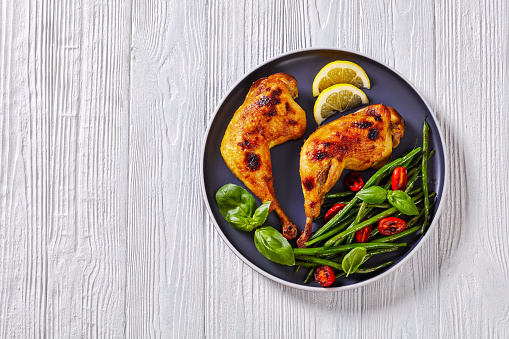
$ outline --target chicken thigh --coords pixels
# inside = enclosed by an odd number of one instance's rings
[[[354,113],[342,117],[317,129],[306,141],[302,148],[300,158],[300,172],[305,203],[306,224],[305,229],[297,241],[298,247],[304,247],[311,234],[313,220],[318,216],[326,194],[335,184],[340,177],[343,169],[349,169],[357,171],[361,171],[371,168],[380,168],[386,163],[392,153],[392,149],[398,145],[405,129],[405,122],[398,112],[392,108],[380,104],[366,107]]]
[[[282,73],[277,73],[266,78],[262,78],[253,83],[244,102],[235,113],[227,128],[221,144],[221,153],[228,167],[252,192],[264,202],[271,201],[270,211],[275,210],[281,222],[283,235],[288,239],[293,239],[297,234],[296,226],[286,215],[282,210],[275,196],[273,185],[273,176],[269,148],[290,140],[300,138],[304,135],[306,128],[306,116],[304,110],[293,100],[298,96],[297,81],[290,75]]]

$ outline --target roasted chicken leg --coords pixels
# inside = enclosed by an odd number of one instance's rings
[[[298,247],[304,247],[311,234],[313,221],[319,214],[325,195],[335,184],[340,177],[343,169],[349,169],[357,171],[362,171],[370,168],[380,168],[386,163],[392,153],[392,149],[398,145],[405,129],[405,122],[398,112],[392,108],[380,104],[366,107],[354,113],[342,117],[318,129],[307,139],[302,148],[300,158],[300,172],[305,203],[306,224],[305,229],[297,241]]]
[[[273,176],[269,149],[274,146],[285,142],[289,140],[301,138],[304,134],[306,129],[306,116],[304,110],[293,100],[298,96],[297,81],[292,76],[282,73],[278,73],[265,78],[260,79],[253,83],[244,102],[235,113],[227,128],[221,144],[221,153],[228,167],[252,192],[264,202],[271,201],[270,210],[276,212],[281,222],[283,235],[288,239],[294,238],[297,234],[296,226],[283,212],[275,196],[273,185]]]

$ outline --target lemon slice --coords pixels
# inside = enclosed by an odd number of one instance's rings
[[[370,88],[370,81],[365,71],[358,65],[352,62],[339,60],[330,63],[323,67],[316,76],[313,82],[313,96],[317,96],[325,89],[336,84],[350,84],[360,88]]]
[[[343,112],[357,107],[364,104],[368,104],[369,101],[366,95],[361,89],[349,84],[338,84],[327,88],[321,92],[315,102],[314,109],[314,116],[317,123],[319,125],[326,119],[337,112]]]

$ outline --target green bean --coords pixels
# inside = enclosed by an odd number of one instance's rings
[[[313,275],[314,272],[316,268],[314,267],[310,269],[307,276],[306,277],[304,281],[304,284],[307,284],[309,280]]]
[[[364,186],[364,188],[367,188],[371,186],[376,182],[379,182],[380,177],[385,173],[392,173],[393,169],[399,166],[403,163],[408,159],[414,157],[414,155],[421,151],[421,147],[415,149],[410,152],[405,156],[397,159],[385,165],[381,168],[368,180]]]
[[[422,192],[422,187],[418,187],[418,188],[413,189],[406,193],[409,195],[412,196],[418,193]]]
[[[338,203],[334,202],[332,203],[322,204],[321,208],[324,209],[330,208],[331,207],[337,204]]]
[[[375,207],[370,207],[373,205],[366,205],[368,206],[366,209],[364,214],[366,215],[368,219],[379,213],[377,213],[371,211],[375,209]],[[334,242],[334,246],[338,246],[339,245],[345,240],[347,240],[345,244],[349,244],[352,242],[354,234],[351,234],[349,238],[348,239],[344,238],[343,238],[335,243]],[[349,225],[347,229],[354,226],[357,223],[354,221]],[[328,237],[323,237],[322,240],[324,240],[330,238],[330,236]],[[385,208],[389,208],[393,205],[388,204],[390,205]],[[339,231],[332,234],[334,235],[338,233],[339,233]]]
[[[318,266],[319,266],[319,264],[310,262],[300,261],[296,261],[295,264],[297,266],[307,268],[314,268]]]
[[[407,169],[415,168],[416,167],[421,168],[422,158],[422,153],[418,158],[414,159]],[[430,158],[434,156],[435,154],[436,153],[434,149],[430,151],[429,150],[428,156],[428,160],[429,162]]]
[[[362,263],[363,264],[367,262],[372,256],[385,253],[392,252],[398,250],[398,247],[389,247],[391,248],[379,249],[371,251],[368,251]]]
[[[330,260],[322,258],[320,258],[312,256],[302,256],[298,259],[314,263],[321,265],[325,265],[343,271],[342,266],[340,263]]]
[[[410,228],[402,232],[389,236],[373,240],[373,242],[378,243],[382,243],[391,242],[395,240],[399,239],[415,232],[421,228],[421,226],[417,226]]]
[[[360,274],[370,273],[382,268],[390,265],[393,264],[393,261],[390,261],[385,263],[374,267],[366,268],[358,268],[356,272],[354,273],[362,273]]]
[[[310,246],[323,240],[325,240],[338,233],[353,222],[355,220],[355,216],[353,214],[350,216],[346,217],[346,219],[341,223],[329,231],[325,233],[320,236],[306,242],[305,245],[309,247]]]
[[[334,268],[338,270],[343,271],[342,264],[341,265],[342,260],[338,261],[334,261],[329,259],[324,258],[320,258],[313,256],[300,256],[298,260],[303,260],[306,262],[300,261],[295,264],[299,267],[315,267],[321,265],[325,265]],[[379,249],[368,252],[364,258],[363,263],[364,263],[373,256],[376,255],[395,251],[399,248],[395,246],[392,247]],[[336,279],[338,276],[336,273]]]
[[[417,142],[412,149],[408,149],[402,153],[402,155],[398,158],[401,158],[405,156],[413,150],[417,148]]]
[[[366,211],[366,207],[368,204],[367,202],[363,202],[359,208],[359,212],[357,214],[357,218],[356,216],[355,220],[352,225],[348,226],[348,228],[354,227],[356,225],[361,222],[361,221],[364,216],[364,212]],[[351,233],[346,240],[346,245],[351,244],[353,240],[355,233]]]
[[[429,135],[429,126],[425,118],[424,122],[423,131],[423,156],[421,168],[422,176],[422,185],[424,196],[424,221],[422,227],[421,233],[424,233],[428,223],[429,209],[430,211],[428,192],[428,180],[427,169],[428,153],[429,139],[428,141]]]
[[[328,208],[332,207],[339,203],[345,204],[345,205],[350,201],[338,201],[340,202],[336,202],[324,204],[320,207],[323,208],[321,209]]]
[[[341,203],[345,205],[349,203],[351,201],[340,201],[338,202],[327,204],[322,205],[322,208],[330,207],[329,208],[339,203]],[[356,207],[360,207],[360,206],[362,202],[358,202],[353,206]]]
[[[340,233],[335,237],[330,239],[325,243],[324,247],[329,247],[334,244],[340,239],[363,228],[376,222],[399,211],[394,207],[386,210],[380,213],[375,216],[364,221]],[[411,198],[415,202],[424,195],[422,193]]]
[[[422,161],[422,155],[421,155],[415,159],[413,159],[412,163],[407,167],[402,165],[401,167],[406,167],[408,172],[408,177],[411,177],[415,172],[416,171],[418,172],[417,176],[415,179],[416,181],[419,177],[420,171],[421,171],[421,167],[420,165]],[[391,179],[389,179],[385,184],[383,187],[387,189],[391,188]],[[435,153],[435,150],[433,150],[429,153],[428,157],[428,161]],[[407,187],[413,184],[410,180],[408,184],[407,182]]]
[[[363,202],[360,207],[355,222],[346,229],[349,229],[353,227],[359,223],[362,219],[367,205],[367,203]],[[346,244],[351,244],[353,241],[355,234],[356,233],[351,233],[348,237],[346,241]],[[391,180],[390,180],[384,185],[384,189],[389,189],[391,185]],[[383,176],[381,176],[376,180],[375,185],[379,185],[380,181],[382,180]],[[380,208],[390,208],[393,206],[389,204],[387,204]],[[407,162],[408,161],[409,161],[413,158],[408,158]],[[388,174],[393,174],[388,171]],[[411,186],[413,186],[413,183],[411,183]],[[337,243],[333,244],[337,246]],[[417,173],[417,169],[415,172]],[[414,181],[415,183],[415,178]]]
[[[378,235],[379,231],[377,226],[376,228],[374,228],[370,234],[369,239],[371,239],[377,235]]]
[[[324,247],[329,247],[336,244],[337,241],[349,235],[354,233],[359,230],[378,221],[395,213],[399,210],[394,207],[386,210],[380,213],[375,216],[364,221],[354,225],[330,239],[324,244]]]
[[[410,164],[407,169],[411,169],[417,167],[418,165],[419,169],[421,167],[420,165],[422,161],[422,153],[420,156],[415,159],[413,159],[413,160]]]
[[[346,275],[346,273],[342,271],[343,272],[337,272],[339,273],[335,275],[336,280],[341,277],[345,275]]]
[[[319,265],[320,267],[320,265],[316,263],[311,263],[308,262],[304,263],[299,263],[300,266],[305,267],[309,267],[310,269],[310,270],[305,280],[304,279],[304,284],[307,284],[313,275],[314,272]],[[336,280],[346,274],[346,273],[342,271],[335,274],[335,276]]]
[[[389,176],[390,178],[392,175],[392,171],[389,171],[385,173],[378,179],[378,183],[375,184],[378,185],[379,185],[379,183]],[[414,149],[409,149],[402,153],[402,155],[398,158],[402,158],[405,157],[412,151],[416,149],[416,147],[412,148]],[[397,167],[404,166],[404,164],[412,160],[413,158],[413,156],[406,159],[408,160],[404,162]]]
[[[352,243],[355,233],[353,233],[349,235],[348,239],[345,238],[342,238],[334,243],[333,246],[336,246],[343,242],[346,239],[346,244],[348,244]],[[376,208],[370,208],[366,209],[366,215],[367,215],[366,219],[368,219],[380,213],[380,211],[376,212],[377,211],[373,212],[371,211]],[[385,209],[390,208],[393,206],[389,204],[385,204],[387,205],[385,208]],[[402,215],[403,214],[399,212],[394,216],[398,217]],[[353,224],[348,227],[353,227],[354,224],[352,223]],[[339,233],[338,231],[336,234]]]
[[[421,226],[417,226],[412,228],[408,228],[409,227],[413,226],[422,216],[424,212],[424,208],[419,211],[419,214],[413,217],[407,222],[407,226],[408,229],[400,233],[390,236],[382,238],[372,240],[372,242],[387,242],[396,240],[401,238],[407,235],[412,233],[421,228]],[[370,237],[370,239],[378,234],[378,230],[377,228],[371,232]],[[437,194],[433,191],[429,196],[432,198]],[[418,200],[417,199],[416,204],[421,202],[422,198]],[[434,206],[435,202],[433,202],[430,206],[430,208]],[[375,232],[376,229],[376,233]]]
[[[298,268],[302,267],[309,268],[309,271],[303,283],[307,284],[311,278],[312,278],[317,267],[324,264],[337,269],[341,271],[335,275],[336,279],[337,279],[345,275],[346,273],[342,271],[342,265],[337,262],[329,260],[322,259],[314,257],[302,257],[299,259],[312,261],[310,262],[295,261]],[[393,247],[385,248],[369,251],[363,261],[364,264],[369,258],[375,255],[391,252],[398,249],[397,245]],[[369,273],[386,266],[391,263],[386,263],[376,267],[368,268],[362,268],[358,269],[356,273]]]
[[[422,208],[419,212],[419,214],[410,219],[407,223],[407,227],[410,227],[414,225],[418,220],[423,215],[424,211]],[[369,237],[369,239],[371,239],[377,235],[379,234],[379,232],[378,228],[374,228],[376,229],[373,229]],[[394,217],[400,217],[402,214],[403,213],[399,213]],[[379,239],[375,239],[371,241],[378,242],[379,242]],[[418,203],[421,201],[417,200],[416,203]],[[430,194],[433,195],[434,193]],[[433,202],[432,206],[434,204]]]
[[[366,211],[366,208],[368,204],[365,202],[363,202],[360,207],[358,212],[354,223],[357,224],[362,220]]]
[[[412,226],[422,217],[424,213],[424,209],[419,210],[419,214],[411,218],[407,223],[407,227],[411,227]],[[436,195],[435,191],[429,194],[430,199],[431,198],[434,198]],[[431,209],[437,201],[433,201],[430,206]],[[416,204],[422,202],[422,199],[418,199],[420,200],[416,201]]]
[[[367,249],[373,249],[386,248],[395,246],[399,247],[403,247],[407,245],[406,243],[391,244],[373,243],[361,243],[357,244],[342,245],[328,248],[323,247],[309,248],[294,248],[294,252],[295,256],[306,256],[304,255],[324,256],[338,253],[348,251],[354,248],[360,247],[364,247]]]
[[[356,203],[358,198],[354,197],[353,199],[349,201],[341,211],[332,218],[309,239],[312,240],[317,237],[325,233],[337,225],[341,220],[350,210]]]
[[[408,168],[410,164],[413,159],[409,159],[404,163],[402,163],[400,167],[403,167]]]
[[[412,190],[413,186],[417,180],[419,176],[418,177],[420,170],[417,168],[415,168],[408,172],[408,179],[406,187],[405,192],[409,192]]]
[[[325,197],[326,199],[330,199],[343,198],[349,197],[355,193],[356,192],[350,191],[344,191],[346,192],[330,193],[326,194]]]
[[[368,208],[375,209],[386,209],[391,207],[393,206],[388,203],[382,203],[378,204],[367,204]]]
[[[363,262],[363,263],[367,261],[370,258],[375,255],[391,252],[398,250],[398,247],[394,246],[389,248],[379,249],[367,252],[366,256]]]
[[[335,243],[335,247],[336,246],[342,245],[342,244],[346,239],[347,238],[342,238],[341,240]]]
[[[342,201],[344,202],[339,202],[327,204],[322,205],[322,207],[324,210],[319,216],[314,219],[314,220],[318,220],[323,218],[328,211],[330,207],[332,207],[339,203],[341,203],[345,205],[349,202],[347,200],[346,202]],[[355,207],[359,206],[359,208],[361,204],[359,202]]]
[[[424,198],[422,194],[419,194],[414,197],[416,198],[414,201],[415,204],[418,205],[422,203],[424,199]],[[436,195],[436,193],[435,192],[431,192],[429,195],[429,198],[433,199]],[[403,214],[401,213],[397,213],[399,214],[394,215],[394,217],[398,217],[398,218],[402,216]],[[420,211],[424,209],[422,209],[418,207],[418,208],[419,213]],[[412,217],[411,221],[413,219]]]
[[[385,189],[389,189],[391,186],[391,182],[392,172],[390,173],[386,173],[391,175],[387,176],[389,177],[388,180],[383,183],[381,183],[385,180],[385,176],[383,179],[383,180],[377,185],[384,188]]]
[[[417,205],[423,202],[424,199],[422,195],[416,195],[420,197],[419,198],[415,200],[415,204]],[[430,192],[428,196],[431,200],[432,199],[436,197],[436,193],[434,192]]]
[[[422,216],[424,213],[424,209],[421,209],[418,214],[411,218],[407,223],[407,227],[413,226]]]
[[[407,169],[408,173],[408,177],[415,173],[414,169],[418,172],[416,180],[419,178],[420,170],[421,172],[421,167],[420,165],[422,161],[422,154],[415,159],[411,159],[413,160],[411,164],[407,166],[404,165],[406,164],[401,164],[400,168],[401,167],[405,167]],[[383,187],[388,190],[391,186],[391,183],[392,173],[391,174],[391,178],[387,181]],[[435,153],[435,150],[433,150],[429,153],[428,157],[428,161]]]
[[[364,215],[366,209],[367,203],[363,201],[360,207],[355,220],[353,224],[348,227],[349,228],[353,227],[361,221]],[[346,241],[346,244],[351,244],[353,240],[355,234],[353,233],[351,234],[350,234]]]
[[[414,160],[409,164],[408,169],[417,168],[415,167],[419,168],[421,167],[420,165],[422,161],[423,154],[421,153],[416,159],[412,159]]]
[[[371,186],[380,179],[383,174],[389,171],[391,171],[396,167],[405,162],[409,158],[413,158],[414,155],[421,151],[421,148],[419,147],[408,153],[405,157],[399,158],[385,165],[381,168],[368,180],[364,186],[365,189]],[[346,206],[335,216],[321,228],[319,229],[311,239],[321,235],[329,230],[337,224],[343,217],[354,205],[358,200],[358,199],[355,195]]]
[[[322,219],[325,215],[327,211],[328,210],[326,210],[322,212],[319,216],[314,219],[314,221]]]

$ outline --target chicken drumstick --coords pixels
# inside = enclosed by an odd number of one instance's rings
[[[264,202],[271,201],[270,211],[274,210],[280,218],[283,235],[288,239],[293,239],[297,234],[296,226],[283,212],[275,196],[273,185],[273,176],[269,149],[274,146],[285,142],[289,140],[301,138],[304,134],[306,129],[306,114],[294,100],[298,96],[297,81],[290,74],[278,73],[266,78],[262,78],[253,83],[244,102],[235,113],[226,130],[221,146],[221,153],[228,167],[252,192]]]
[[[302,148],[300,158],[300,172],[305,203],[306,224],[305,229],[297,241],[298,247],[304,247],[311,234],[313,220],[318,216],[326,194],[335,184],[340,177],[343,169],[349,169],[357,171],[361,171],[371,168],[380,168],[388,161],[393,149],[398,145],[405,129],[405,122],[398,112],[392,108],[380,104],[366,107],[354,113],[342,117],[318,129],[307,139]]]

